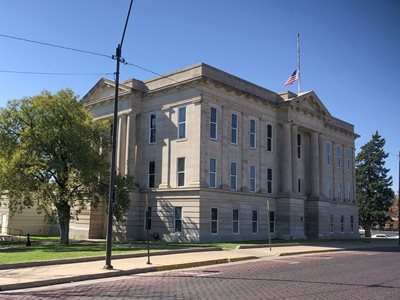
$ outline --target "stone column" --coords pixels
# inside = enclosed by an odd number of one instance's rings
[[[283,136],[282,163],[282,192],[285,193],[291,193],[292,189],[292,157],[291,134],[291,124],[286,122],[283,126]]]
[[[132,114],[127,115],[126,130],[126,136],[125,141],[126,139],[125,150],[125,175],[133,175],[133,170],[135,162],[135,154],[134,152],[136,144],[135,124],[136,122],[136,114],[132,113]]]
[[[319,150],[319,136],[318,132],[314,131],[311,133],[310,154],[310,162],[311,166],[310,170],[311,176],[311,195],[314,197],[319,197],[320,195],[320,179],[319,181],[320,176],[319,167],[320,169],[319,163],[320,165]]]
[[[293,123],[291,130],[291,145],[292,165],[292,192],[297,193],[298,191],[298,161],[297,148],[297,144],[298,126],[294,124]]]
[[[164,114],[162,118],[160,126],[157,127],[163,132],[158,136],[162,137],[163,135],[162,149],[161,166],[162,170],[160,188],[170,188],[170,179],[171,153],[170,155],[171,149],[171,143],[170,138],[171,134],[169,131],[170,129],[169,122],[171,119],[171,111],[172,110],[168,109],[163,111]]]
[[[325,173],[324,171],[326,163],[325,159],[325,155],[326,147],[324,139],[322,134],[320,134],[319,137],[319,175],[320,173],[319,187],[320,195],[323,194],[325,194],[326,186],[327,185]]]
[[[352,180],[351,184],[352,192],[352,201],[350,202],[357,203],[358,201],[358,199],[356,197],[356,189],[355,172],[355,151],[354,144],[351,148],[351,164]]]
[[[137,163],[137,130],[136,126],[137,122],[136,121],[137,117],[137,113],[133,113],[131,116],[130,121],[130,135],[129,148],[128,167],[128,174],[133,177],[136,173]]]
[[[124,172],[125,152],[125,147],[124,147],[126,140],[125,142],[125,137],[126,123],[127,119],[126,115],[123,115],[118,118],[117,141],[116,158],[116,173],[119,174],[123,174]]]

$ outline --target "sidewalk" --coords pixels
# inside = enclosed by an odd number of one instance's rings
[[[375,243],[368,244],[352,243],[322,243],[320,244],[281,246],[273,245],[272,251],[265,245],[257,248],[237,249],[234,250],[206,251],[197,252],[195,248],[192,252],[180,253],[177,250],[174,254],[150,256],[151,264],[147,264],[147,257],[119,258],[115,256],[112,260],[113,270],[103,270],[104,260],[98,261],[67,263],[59,261],[60,264],[50,265],[41,265],[29,266],[21,268],[3,269],[0,270],[0,291],[20,289],[28,288],[95,279],[151,272],[193,267],[255,259],[291,255],[337,251],[371,249],[380,245]],[[384,243],[389,247],[400,247],[395,243]]]

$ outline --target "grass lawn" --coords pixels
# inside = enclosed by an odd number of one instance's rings
[[[68,245],[63,245],[56,243],[37,245],[33,245],[29,247],[22,246],[4,249],[0,249],[0,264],[6,264],[26,262],[32,262],[63,259],[99,256],[105,256],[105,243],[73,243],[73,240],[72,243]],[[113,255],[138,253],[147,251],[146,245],[142,243],[142,244],[118,246],[114,246],[112,250]],[[177,247],[160,247],[156,250],[166,250]]]
[[[12,245],[13,247],[0,248],[0,264],[5,264],[42,261],[63,259],[74,258],[100,256],[105,256],[105,242],[86,242],[70,240],[70,245],[60,245],[58,237],[49,237],[31,236],[32,246],[25,248],[25,241],[11,243],[9,242],[0,245]],[[159,241],[161,242],[150,242],[150,248],[151,252],[158,251],[187,248],[196,247],[219,247],[229,249],[233,249],[242,244],[265,244],[265,241],[234,242],[230,243],[170,243]],[[122,244],[118,244],[118,242],[114,242],[112,251],[113,255],[139,253],[148,251],[146,242],[140,241],[132,241]]]
[[[26,262],[32,262],[63,259],[74,258],[100,256],[105,256],[105,242],[86,242],[70,240],[71,245],[63,245],[59,244],[59,237],[47,237],[31,236],[32,246],[25,248],[25,241],[17,242],[2,242],[0,245],[5,245],[4,249],[0,249],[0,264],[6,264]],[[240,245],[253,245],[268,244],[267,240],[258,240],[256,241],[243,241],[231,242],[209,243],[169,243],[161,241],[157,242],[150,242],[150,252],[182,248],[199,247],[218,247],[228,249],[233,249]],[[146,242],[140,241],[131,241],[123,244],[113,243],[112,255],[140,253],[148,251]],[[365,243],[373,242],[367,238],[361,239],[347,240],[298,240],[294,241],[280,240],[271,240],[272,244],[283,243],[298,243],[302,244],[332,242]]]

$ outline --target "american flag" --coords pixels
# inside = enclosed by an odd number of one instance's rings
[[[284,84],[284,86],[291,85],[299,78],[298,75],[297,68],[287,80]]]

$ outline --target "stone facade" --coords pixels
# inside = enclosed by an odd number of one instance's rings
[[[13,235],[20,236],[29,234],[34,235],[58,235],[58,226],[55,224],[50,224],[45,222],[45,218],[43,213],[39,214],[36,207],[27,207],[20,211],[10,215],[9,205],[9,201],[6,194],[2,194],[4,195],[0,195],[0,235]]]
[[[145,237],[146,202],[151,209],[151,232],[156,233],[163,239],[173,241],[193,241],[197,242],[266,239],[269,227],[272,237],[289,239],[312,238],[358,238],[358,205],[355,198],[354,183],[354,141],[357,136],[352,125],[332,116],[314,92],[305,92],[298,95],[288,92],[278,94],[202,63],[148,81],[128,80],[120,84],[117,159],[117,172],[134,176],[140,189],[133,194],[126,224],[116,230],[124,239],[141,239]],[[101,79],[82,100],[96,119],[112,118],[115,86],[113,80]],[[105,214],[97,213],[89,216],[97,219],[96,224],[99,237],[105,222]],[[266,210],[269,201],[270,215]],[[89,232],[91,224],[87,222]]]

